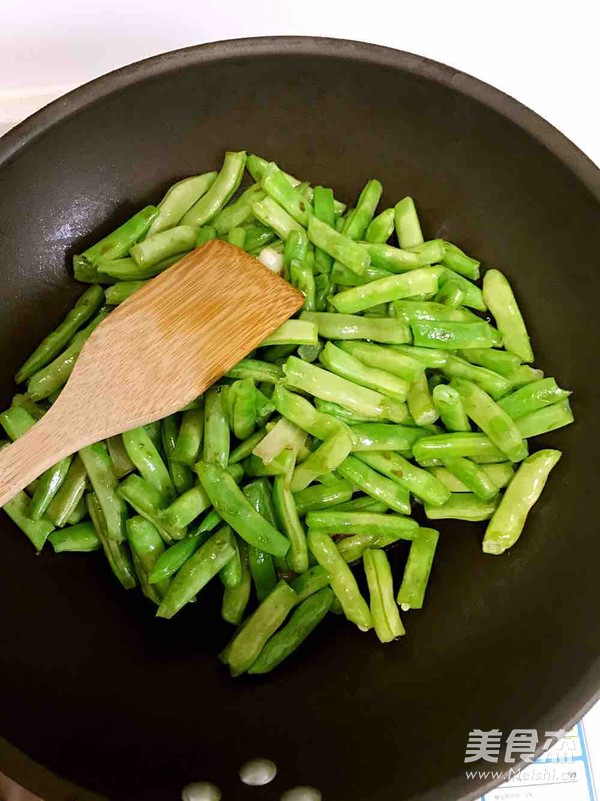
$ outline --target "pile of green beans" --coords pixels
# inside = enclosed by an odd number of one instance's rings
[[[157,206],[147,205],[108,236],[74,257],[74,277],[89,286],[56,330],[47,336],[16,373],[20,390],[0,419],[8,440],[13,442],[46,413],[65,385],[87,338],[112,309],[192,249],[218,237],[252,254],[303,292],[303,309],[187,408],[162,420],[94,444],[49,469],[3,508],[39,552],[48,540],[56,553],[103,551],[110,568],[124,589],[138,586],[164,619],[179,614],[217,575],[223,587],[222,618],[236,629],[220,657],[234,675],[268,673],[288,658],[330,612],[341,613],[362,631],[372,629],[382,644],[406,634],[400,614],[423,607],[440,533],[417,520],[486,521],[483,553],[499,555],[515,544],[561,452],[548,448],[529,453],[532,439],[574,422],[568,392],[536,367],[527,329],[507,277],[496,269],[487,270],[479,286],[480,262],[440,237],[425,241],[413,198],[407,197],[378,212],[384,186],[371,179],[348,209],[330,188],[303,183],[273,163],[243,152],[227,152],[220,170],[185,178],[171,187]],[[393,574],[385,549],[404,539],[408,544],[402,576]],[[364,594],[356,578],[361,564],[366,578]],[[246,170],[252,183],[239,190]]]

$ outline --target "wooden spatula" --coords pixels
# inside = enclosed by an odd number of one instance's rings
[[[143,287],[109,315],[98,327],[84,346],[69,380],[57,400],[42,419],[14,443],[0,450],[0,507],[45,470],[66,456],[91,443],[156,420],[175,412],[193,400],[257,346],[302,305],[303,296],[258,261],[237,248],[216,240],[194,251]]]

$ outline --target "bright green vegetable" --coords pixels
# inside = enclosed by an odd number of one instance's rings
[[[65,348],[78,329],[96,314],[104,301],[104,291],[97,285],[88,288],[77,301],[75,305],[62,322],[54,331],[45,338],[24,363],[17,373],[15,379],[17,383],[22,383],[48,364]]]
[[[483,285],[483,299],[496,320],[498,327],[504,338],[504,344],[507,350],[516,354],[525,362],[532,362],[534,357],[527,331],[520,311],[511,288],[505,276],[499,270],[488,270],[484,276]]]
[[[125,589],[131,589],[137,585],[134,568],[131,562],[125,543],[114,538],[107,527],[107,523],[102,507],[96,494],[92,492],[86,494],[86,504],[89,515],[110,567],[113,573]]]
[[[66,457],[54,466],[45,471],[39,478],[29,509],[29,517],[33,520],[40,520],[46,513],[50,504],[64,482],[71,464],[72,457]]]
[[[363,274],[369,265],[370,259],[368,252],[347,236],[338,232],[312,215],[308,222],[308,237],[314,245],[327,253],[333,258],[338,261],[357,274]]]
[[[410,384],[416,380],[425,373],[425,366],[417,359],[370,342],[354,341],[339,341],[334,343],[340,348],[365,364],[399,377]]]
[[[122,441],[129,457],[142,476],[159,494],[164,505],[173,501],[176,494],[169,472],[166,467],[158,450],[152,441],[144,426],[127,431],[122,434]]]
[[[420,528],[418,535],[411,543],[409,554],[403,576],[402,583],[397,596],[397,602],[401,607],[403,611],[422,608],[439,536],[436,530],[428,528]]]
[[[248,671],[251,674],[264,674],[269,672],[280,664],[297,649],[308,636],[324,618],[331,607],[334,595],[331,589],[325,587],[308,597],[296,608],[286,626],[276,633],[269,639]]]
[[[126,526],[127,532],[127,537],[132,553],[134,564],[138,569],[138,576],[145,595],[158,605],[168,588],[168,580],[150,584],[149,577],[159,558],[163,554],[165,549],[163,541],[156,527],[141,516],[135,516],[128,519]]]
[[[469,279],[474,280],[479,280],[479,272],[480,262],[468,256],[459,248],[451,243],[444,241],[444,252],[442,262],[445,266],[454,270]]]
[[[410,323],[415,345],[421,347],[433,347],[452,350],[470,348],[481,348],[499,346],[502,341],[498,332],[485,322],[464,322],[420,320]]]
[[[449,457],[457,456],[471,458],[477,460],[496,461],[500,462],[507,461],[501,450],[486,435],[479,433],[462,432],[458,433],[442,434],[419,439],[413,447],[413,454],[416,461],[422,464],[429,460],[436,459],[440,460]]]
[[[514,469],[510,463],[487,464],[479,465],[480,469],[486,474],[491,482],[495,485],[496,489],[500,489],[506,486],[511,481],[514,474]],[[435,466],[427,469],[453,493],[465,493],[473,491],[445,467]]]
[[[471,427],[463,407],[460,395],[455,389],[447,385],[442,384],[435,387],[432,393],[432,397],[433,403],[445,427],[450,431],[458,432],[463,431],[469,431]]]
[[[101,543],[91,522],[86,522],[64,528],[59,531],[54,531],[49,535],[48,540],[53,547],[55,553],[70,552],[81,552],[85,553],[95,551],[101,548]]]
[[[498,487],[488,475],[484,469],[475,463],[464,457],[450,457],[443,460],[443,465],[471,491],[479,498],[483,500],[490,500],[494,498],[498,491]]]
[[[512,419],[489,395],[476,385],[463,379],[454,378],[451,384],[459,393],[466,413],[512,462],[521,461],[527,454],[527,443],[521,436]]]
[[[239,152],[227,152],[220,172],[208,190],[186,213],[180,221],[181,225],[201,226],[211,221],[232,197],[237,190],[242,179],[246,161],[246,154],[243,150]]]
[[[301,573],[307,570],[309,565],[305,531],[301,522],[287,478],[283,476],[276,476],[274,480],[273,495],[274,506],[279,524],[289,541],[289,550],[287,554],[287,562],[291,570],[297,573]]]
[[[310,511],[314,511],[324,509],[344,503],[352,498],[353,490],[351,483],[343,479],[337,479],[329,484],[311,486],[294,493],[294,501],[298,514],[301,516]]]
[[[394,231],[394,220],[395,214],[393,208],[388,208],[382,212],[372,220],[367,229],[365,235],[366,241],[372,243],[386,243]]]
[[[320,476],[331,472],[340,466],[352,450],[352,438],[350,432],[346,426],[341,426],[302,462],[296,466],[290,482],[290,488],[292,492],[298,492],[306,488],[309,484]]]
[[[178,224],[189,209],[205,194],[215,181],[218,173],[213,171],[184,179],[171,186],[158,205],[158,213],[147,232],[148,239],[158,233],[172,228]]]
[[[406,400],[410,385],[402,378],[375,367],[371,367],[365,364],[348,352],[337,347],[332,342],[328,341],[318,357],[322,364],[332,372],[361,386],[367,387],[389,397],[402,401]]]
[[[561,457],[561,451],[546,449],[531,455],[521,465],[508,487],[487,528],[483,543],[483,552],[493,554],[500,554],[514,545],[521,534],[528,514],[540,496],[550,473]]]
[[[203,460],[225,467],[228,463],[230,448],[230,434],[224,405],[222,387],[213,387],[205,394]]]
[[[564,400],[523,416],[519,418],[516,422],[517,427],[522,437],[527,438],[543,434],[567,425],[574,422],[574,417],[568,400]]]
[[[134,280],[130,281],[124,281],[106,288],[106,302],[108,306],[118,306],[139,289],[140,289],[148,282],[144,280]]]
[[[313,210],[311,205],[302,194],[288,179],[275,163],[271,162],[264,171],[261,180],[261,185],[264,192],[278,204],[297,222],[306,227],[309,218],[312,214]]]
[[[483,500],[472,494],[452,494],[447,502],[440,506],[434,506],[425,502],[424,508],[427,518],[431,520],[454,519],[469,521],[477,521],[488,520],[494,512],[497,504],[497,498],[489,500]]]
[[[408,408],[411,416],[417,425],[422,426],[429,425],[435,422],[439,416],[438,412],[433,402],[425,374],[423,374],[413,382],[409,389],[407,397]]]
[[[537,411],[542,408],[567,399],[571,393],[558,387],[554,378],[545,378],[538,381],[530,383],[517,390],[511,394],[498,401],[498,405],[514,420]]]
[[[209,582],[234,555],[230,529],[225,525],[219,531],[207,540],[183,566],[172,580],[168,589],[157,611],[157,617],[170,619],[185,605],[200,592],[205,585]]]
[[[232,230],[237,227],[242,225],[252,219],[252,207],[254,203],[264,199],[265,194],[260,184],[254,184],[247,189],[234,201],[221,210],[212,221],[217,234],[221,236],[227,235]],[[256,247],[254,240],[251,244]]]
[[[377,501],[382,502],[385,506],[402,514],[410,514],[410,502],[408,490],[372,469],[369,465],[357,458],[349,456],[337,467],[337,473]]]
[[[34,546],[37,552],[41,551],[45,542],[49,535],[54,530],[54,526],[48,519],[32,520],[28,515],[30,500],[28,496],[25,492],[21,491],[15,495],[12,500],[4,504],[3,508],[12,520],[23,532],[29,539]]]
[[[399,454],[388,451],[382,452],[364,452],[356,454],[358,459],[389,478],[425,502],[435,505],[442,505],[450,497],[450,492],[433,476],[425,470],[414,465]]]
[[[412,198],[407,196],[396,204],[394,211],[395,213],[395,226],[398,239],[401,248],[408,248],[420,245],[424,241],[414,202]]]
[[[325,569],[332,589],[342,606],[345,616],[362,630],[369,630],[372,626],[372,618],[367,604],[360,593],[356,580],[347,564],[341,556],[331,538],[321,530],[310,529],[308,536],[308,544],[311,552],[321,567]],[[329,513],[318,513],[322,515]]]
[[[395,514],[386,514],[367,512],[348,512],[332,510],[307,513],[306,522],[310,530],[320,531],[331,534],[349,533],[354,534],[371,534],[379,536],[388,535],[404,539],[413,540],[419,525],[410,518]]]
[[[397,451],[408,457],[412,456],[412,446],[419,439],[430,435],[426,429],[397,424],[375,423],[359,423],[351,427],[351,433],[353,440],[353,452],[370,451]]]
[[[175,447],[171,455],[172,460],[192,467],[198,459],[201,446],[204,426],[204,412],[202,408],[189,410],[183,413],[176,442]]]
[[[385,552],[381,550],[367,549],[364,553],[363,558],[370,596],[370,609],[375,630],[380,642],[385,643],[390,642],[405,633],[394,597],[393,579],[390,566]]]
[[[117,491],[118,487],[118,481],[109,455],[104,443],[96,443],[82,449],[79,454],[87,473],[95,494],[95,498],[100,508],[105,521],[107,536],[117,542],[122,542],[126,539],[125,522],[127,518],[127,509],[124,501]]]
[[[237,586],[226,586],[224,591],[221,612],[222,617],[225,621],[238,626],[242,621],[245,611],[250,599],[252,583],[252,579],[248,565],[248,547],[245,542],[238,541],[240,572],[240,579]],[[222,569],[221,574],[227,567],[227,565]]]
[[[438,292],[438,281],[443,269],[439,267],[421,267],[402,274],[378,279],[362,286],[357,286],[334,295],[331,302],[339,313],[354,313],[362,311],[376,305],[408,297]]]
[[[83,497],[88,478],[86,469],[80,456],[76,455],[72,460],[65,478],[46,510],[45,516],[59,528],[65,525],[71,515]]]
[[[236,676],[248,670],[256,660],[267,641],[278,629],[297,602],[296,592],[286,582],[281,581],[263,601],[256,610],[234,636],[226,649],[224,657],[230,669],[232,675]]]
[[[316,323],[319,335],[325,339],[348,340],[361,340],[366,339],[378,342],[392,344],[401,344],[411,341],[410,327],[394,319],[372,318],[327,312],[302,312],[301,319]]]

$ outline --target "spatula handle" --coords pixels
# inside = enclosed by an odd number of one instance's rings
[[[77,449],[67,426],[61,425],[59,409],[51,409],[45,416],[16,441],[0,450],[0,506],[5,504],[47,469]]]

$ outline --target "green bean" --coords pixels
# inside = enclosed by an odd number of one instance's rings
[[[370,264],[361,275],[357,274],[339,262],[335,262],[332,268],[330,275],[332,284],[347,287],[353,287],[362,286],[376,280],[392,276],[394,273],[388,270]]]
[[[158,604],[168,588],[169,582],[165,581],[150,583],[149,578],[159,559],[165,551],[164,543],[156,527],[141,516],[133,516],[126,521],[127,537],[135,562],[137,562],[143,578],[139,580],[148,598]]]
[[[483,282],[483,297],[486,304],[492,313],[504,338],[504,345],[507,350],[516,354],[524,362],[532,362],[534,358],[529,338],[524,321],[509,283],[505,276],[500,271],[493,269],[486,272]]]
[[[418,529],[418,523],[413,519],[396,514],[385,514],[359,511],[355,512],[340,511],[336,509],[307,513],[306,522],[310,530],[318,530],[332,535],[341,534],[373,534],[378,536],[389,535],[398,538],[412,540]]]
[[[365,235],[366,242],[374,243],[386,243],[394,231],[394,208],[387,208],[372,220],[367,229]]]
[[[318,313],[325,310],[327,306],[329,298],[333,289],[333,285],[329,275],[325,274],[320,274],[315,276],[315,308]],[[318,249],[315,249],[315,259],[318,252]]]
[[[126,256],[133,245],[143,237],[159,214],[159,210],[154,206],[150,205],[141,210],[107,236],[80,254],[73,257],[74,276],[76,280],[94,284],[103,278],[98,275],[97,264],[100,259],[117,259]]]
[[[119,305],[139,289],[140,289],[148,282],[144,280],[125,281],[106,288],[106,305],[113,306]]]
[[[320,412],[305,398],[288,390],[281,385],[277,385],[272,396],[273,403],[278,412],[297,427],[322,440],[326,440],[340,428],[340,422],[328,415]]]
[[[396,534],[385,533],[379,534],[371,532],[372,533],[362,533],[345,537],[337,542],[337,546],[339,553],[348,564],[352,564],[362,558],[366,550],[373,548],[383,548],[395,543],[404,538]]]
[[[452,269],[471,280],[478,280],[480,276],[479,272],[480,262],[468,256],[459,248],[450,242],[444,241],[444,252],[442,262],[446,267]]]
[[[262,477],[282,475],[286,474],[288,448],[286,449],[266,465],[262,459],[253,454],[243,461],[243,468],[246,476],[251,477]]]
[[[286,582],[281,581],[263,601],[260,605],[234,636],[226,650],[226,660],[232,676],[237,676],[249,669],[256,660],[267,641],[278,629],[296,603],[296,594]]]
[[[289,547],[289,542],[284,536],[259,514],[255,510],[237,486],[232,476],[225,470],[214,464],[206,462],[200,462],[196,467],[201,482],[214,507],[224,520],[249,544],[259,548],[275,556],[285,556]]]
[[[438,419],[439,415],[431,396],[427,379],[424,374],[413,382],[409,389],[407,397],[407,402],[409,411],[416,424],[420,426],[428,425],[433,423]]]
[[[306,438],[306,433],[295,425],[295,424],[284,418],[280,418],[278,422],[270,428],[269,432],[260,442],[252,452],[257,456],[267,465],[275,459],[286,449],[291,449],[296,455],[304,445]]]
[[[340,426],[338,430],[327,439],[305,460],[296,467],[291,480],[291,492],[298,492],[304,489],[315,479],[336,469],[346,458],[352,450],[352,439],[349,430],[344,426]]]
[[[448,306],[450,308],[456,309],[462,305],[465,295],[464,291],[460,285],[456,282],[449,280],[444,283],[438,292],[434,299],[438,303]]]
[[[442,384],[435,387],[432,393],[432,397],[433,403],[445,427],[452,432],[470,431],[471,427],[463,407],[460,395],[455,389],[447,385]]]
[[[180,495],[193,487],[194,483],[195,477],[190,467],[174,460],[173,456],[176,446],[179,430],[179,424],[177,416],[171,415],[161,420],[161,439],[163,452],[165,456],[170,475],[177,494]],[[190,411],[198,411],[198,409],[188,409],[184,414]]]
[[[390,642],[405,633],[394,597],[393,580],[390,566],[386,554],[380,549],[367,549],[364,553],[363,558],[370,596],[370,609],[374,628],[380,642],[385,643]]]
[[[355,242],[347,236],[338,232],[333,228],[319,220],[315,216],[311,216],[308,221],[308,236],[312,243],[351,270],[359,275],[364,273],[370,262],[369,254],[361,245]]]
[[[217,214],[228,202],[237,190],[242,179],[246,161],[246,154],[243,150],[239,152],[226,152],[221,170],[216,179],[205,194],[200,197],[185,214],[180,221],[181,225],[202,226],[212,221]]]
[[[48,540],[53,547],[55,553],[70,552],[80,552],[84,553],[96,551],[101,548],[101,543],[91,522],[87,522],[67,527],[59,531],[54,531],[49,535]]]
[[[91,286],[80,297],[73,308],[66,316],[62,323],[50,334],[45,338],[24,363],[17,373],[15,379],[17,383],[22,383],[54,359],[67,345],[78,329],[98,312],[104,300],[104,291],[98,286]]]
[[[271,197],[266,197],[261,201],[253,203],[252,208],[252,212],[256,219],[261,223],[274,231],[280,239],[286,241],[292,231],[303,230],[301,225],[278,204]]]
[[[260,182],[265,171],[269,165],[269,161],[251,153],[247,158],[246,167],[255,182]],[[301,183],[299,179],[296,178],[288,173],[284,173],[285,176],[290,183],[295,187]]]
[[[289,345],[318,345],[318,329],[315,323],[308,320],[288,320],[272,333],[260,346],[284,344]]]
[[[439,280],[441,288],[447,281],[451,281],[460,287],[464,294],[462,305],[481,311],[486,311],[487,307],[483,297],[482,290],[468,279],[464,277],[454,270],[445,266]]]
[[[135,259],[131,257],[114,260],[100,260],[98,266],[102,273],[114,281],[121,282],[147,280],[160,274],[182,258],[191,248],[184,251],[173,249],[170,254],[159,260],[154,260],[150,263],[138,264]],[[168,248],[170,241],[177,242],[174,234],[172,240],[167,237],[172,231],[167,231],[160,235],[157,245],[156,250],[164,244]],[[193,247],[196,243],[196,234],[195,229],[189,229],[194,232],[193,241]],[[145,246],[146,240],[140,245],[136,245],[135,248]],[[149,248],[142,252],[149,253]],[[172,229],[177,232],[180,229]]]
[[[62,460],[52,467],[47,470],[40,476],[34,493],[31,502],[29,510],[29,517],[33,520],[40,520],[46,513],[50,504],[65,480],[73,458],[69,456]]]
[[[471,493],[459,494],[452,493],[448,501],[440,506],[433,506],[427,503],[424,504],[425,514],[429,520],[455,519],[473,522],[478,521],[488,520],[493,514],[497,504],[497,496],[493,499],[487,500],[483,500]]]
[[[514,545],[520,536],[530,510],[540,497],[550,472],[562,456],[561,452],[557,450],[545,449],[529,456],[520,466],[508,487],[487,528],[483,542],[483,552],[491,554],[500,554]]]
[[[148,237],[131,248],[130,254],[137,266],[142,270],[146,270],[171,257],[191,250],[196,246],[197,228],[191,225],[180,225]]]
[[[400,588],[396,600],[403,611],[422,608],[439,537],[439,533],[435,529],[425,528],[420,528],[417,537],[412,541]]]
[[[450,379],[457,378],[463,378],[476,384],[483,390],[496,400],[507,394],[511,388],[510,381],[505,377],[497,374],[491,370],[470,363],[452,354],[448,354],[447,358],[444,364],[439,368],[445,377]]]
[[[311,596],[318,592],[329,585],[329,579],[326,571],[321,566],[317,564],[291,581],[290,585],[297,595],[297,604],[301,603]]]
[[[410,500],[408,491],[389,478],[381,475],[360,459],[349,456],[337,467],[337,473],[374,499],[383,503],[388,507],[402,514],[410,514]]]
[[[303,305],[303,309],[310,311],[315,311],[315,292],[314,267],[314,251],[311,250],[304,261],[291,260],[290,269],[290,280],[293,286],[303,294],[305,299]]]
[[[172,527],[161,513],[163,506],[163,501],[158,491],[142,478],[136,474],[131,474],[120,484],[118,490],[119,496],[125,500],[136,512],[154,525],[159,531],[164,540],[168,543],[173,539],[182,540],[186,534],[185,529]]]
[[[308,218],[313,212],[311,204],[307,201],[299,190],[294,187],[275,163],[271,162],[264,171],[261,180],[261,185],[264,192],[286,211],[295,221],[305,227],[308,223]]]
[[[521,366],[521,359],[516,355],[503,350],[498,350],[486,348],[480,349],[472,348],[460,353],[462,357],[473,364],[481,366],[497,373],[503,376],[508,376]]]
[[[134,570],[125,543],[114,539],[107,528],[107,522],[98,498],[94,492],[86,493],[86,505],[97,536],[100,541],[106,558],[113,573],[125,589],[132,589],[137,583]]]
[[[480,469],[485,473],[498,490],[504,487],[511,481],[514,474],[514,470],[511,464],[504,462],[505,463],[487,464],[480,465]],[[464,493],[473,491],[452,473],[444,467],[438,466],[427,468],[439,480],[453,493]]]
[[[81,497],[75,506],[67,519],[67,525],[76,525],[84,520],[88,515],[85,497]]]
[[[313,594],[302,602],[293,613],[287,625],[277,632],[266,642],[259,655],[247,672],[250,674],[266,674],[278,666],[300,646],[308,636],[325,617],[331,606],[335,595],[330,588],[325,587]]]
[[[176,529],[184,529],[190,524],[203,512],[211,507],[211,503],[207,495],[202,486],[198,485],[188,490],[174,500],[162,513],[162,517],[169,527]]]
[[[266,195],[259,183],[255,183],[243,192],[236,200],[225,207],[217,214],[213,220],[214,227],[219,236],[227,235],[232,230],[237,227],[242,225],[252,219],[252,205],[256,202],[263,200]]]
[[[318,358],[323,348],[323,343],[319,342],[315,345],[302,345],[298,347],[297,352],[298,357],[307,362],[314,363]]]
[[[505,377],[510,383],[511,387],[513,390],[532,382],[542,379],[545,376],[542,370],[532,368],[528,365],[522,364],[512,372]]]
[[[475,384],[466,380],[454,378],[451,384],[460,394],[466,413],[512,462],[520,461],[527,456],[527,443],[521,436],[512,418],[486,393]]]
[[[335,213],[334,196],[332,190],[318,185],[314,190],[313,196],[314,214],[317,219],[331,227],[335,226]],[[320,248],[316,248],[315,253],[315,268],[318,273],[328,273],[331,271],[333,260],[331,256]]]
[[[226,586],[224,590],[221,613],[224,620],[234,625],[239,625],[242,620],[249,601],[251,592],[252,580],[248,565],[248,547],[245,542],[238,542],[240,557],[240,562],[241,572],[239,584],[234,587]]]
[[[558,387],[554,378],[545,378],[538,381],[530,383],[498,401],[498,405],[515,420],[532,413],[542,408],[567,399],[571,393]]]
[[[247,457],[253,452],[255,448],[266,436],[266,432],[264,429],[260,429],[252,434],[242,442],[237,445],[230,453],[228,464],[230,465],[238,463]]]
[[[48,409],[40,404],[33,402],[26,393],[24,394],[16,394],[12,399],[11,406],[16,406],[24,408],[36,421],[43,417],[47,410]]]
[[[204,418],[204,431],[203,460],[225,467],[228,463],[230,447],[230,434],[223,400],[222,387],[211,387],[207,392],[205,397]]]
[[[233,549],[233,555],[221,569],[219,575],[222,583],[225,588],[238,588],[242,582],[243,573],[240,550],[239,549],[238,539],[228,526],[228,535]]]
[[[436,369],[441,369],[446,363],[450,354],[442,350],[431,348],[424,348],[403,344],[395,344],[389,349],[393,352],[396,352],[420,362],[425,367]]]
[[[4,504],[3,509],[28,538],[34,546],[37,552],[41,551],[45,542],[49,535],[54,530],[54,526],[46,517],[39,520],[32,520],[28,515],[30,501],[29,497],[24,491],[20,491],[9,501]]]
[[[135,466],[129,457],[123,443],[121,435],[117,435],[107,439],[106,443],[110,457],[112,461],[116,476],[119,480],[135,470]]]
[[[414,202],[412,198],[408,196],[397,203],[395,207],[395,223],[396,231],[400,247],[405,248],[414,247],[424,242],[421,229]]]
[[[54,496],[45,513],[47,518],[60,528],[65,524],[77,505],[83,497],[87,481],[87,473],[84,465],[79,455],[75,455],[71,463],[65,478],[58,491]]]
[[[416,461],[421,464],[432,459],[444,459],[448,457],[461,456],[478,460],[482,458],[501,462],[506,460],[501,451],[486,434],[467,432],[454,433],[437,435],[420,439],[413,445],[413,455]]]
[[[125,540],[125,523],[127,516],[127,510],[125,502],[118,492],[118,480],[105,444],[101,442],[86,447],[80,450],[79,454],[84,465],[106,524],[107,537],[120,543]]]
[[[272,555],[255,546],[249,546],[249,566],[259,602],[267,596],[276,584],[277,580]],[[275,511],[269,486],[263,478],[246,485],[243,490],[244,494],[255,510],[271,524],[275,526]]]
[[[522,437],[527,438],[540,435],[562,427],[574,422],[574,417],[568,400],[564,400],[543,408],[521,417],[515,422]]]
[[[394,274],[399,273],[403,273],[428,264],[432,254],[428,251],[421,253],[394,247],[390,245],[382,243],[365,243],[363,246],[370,256],[372,267]]]
[[[263,393],[258,387],[255,391],[256,407],[256,422],[257,428],[262,428],[267,422],[275,410],[275,409],[271,401],[270,393],[272,393],[273,389],[272,385],[267,384],[263,386],[266,386],[270,388],[270,392],[268,395]]]
[[[198,459],[201,446],[204,424],[204,411],[201,407],[197,409],[189,410],[183,413],[179,430],[175,446],[171,456],[172,460],[192,467]]]
[[[402,344],[411,340],[410,327],[394,319],[368,318],[356,315],[349,315],[324,312],[302,312],[301,319],[316,323],[319,335],[325,339],[346,340],[361,340],[366,339],[389,344]]]
[[[383,409],[376,415],[374,414],[369,416],[360,414],[331,401],[326,401],[316,398],[315,403],[318,411],[341,422],[349,424],[351,426],[358,423],[376,422],[389,419]]]
[[[215,514],[212,527],[208,527],[206,522],[212,513],[209,513],[200,526],[193,532],[189,534],[183,539],[170,545],[158,558],[148,576],[149,584],[159,584],[168,579],[177,572],[209,537],[211,532],[221,521],[221,517]],[[201,530],[203,524],[207,530]]]
[[[433,301],[397,300],[393,304],[397,318],[410,324],[425,321],[443,323],[449,322],[468,323],[478,322],[485,324],[473,312],[463,308],[452,308],[443,304]]]
[[[237,438],[243,440],[252,434],[255,428],[256,422],[256,393],[254,380],[251,378],[245,378],[237,381],[229,387],[228,398],[230,409],[231,428]]]
[[[256,224],[246,228],[245,249],[248,252],[261,258],[263,250],[273,253],[279,252],[274,249],[276,245],[266,248],[277,238],[273,230],[257,222]]]
[[[438,280],[444,268],[438,267],[421,267],[399,275],[394,275],[376,280],[364,285],[345,290],[333,296],[332,302],[338,312],[345,313],[353,313],[362,311],[376,305],[408,297],[438,292]]]
[[[326,571],[331,587],[342,606],[345,616],[362,630],[369,630],[372,626],[372,618],[367,604],[361,594],[355,579],[350,569],[339,553],[330,536],[320,530],[310,529],[308,536],[308,543],[311,552],[318,562]],[[324,515],[332,513],[322,512],[309,514],[313,515]]]
[[[228,243],[237,247],[243,250],[245,249],[246,232],[244,228],[236,227],[231,229],[227,235],[227,239]]]
[[[338,479],[329,484],[317,485],[306,488],[298,492],[294,493],[294,501],[297,511],[300,516],[304,515],[308,512],[324,509],[344,503],[352,498],[353,490],[351,483],[343,479]]]
[[[33,401],[42,400],[62,388],[69,378],[78,357],[86,341],[97,327],[108,315],[108,311],[101,311],[89,324],[75,335],[66,349],[52,361],[33,375],[29,380],[27,387],[28,394]]]
[[[422,347],[434,347],[453,350],[474,347],[478,348],[491,347],[501,344],[501,338],[499,334],[494,328],[484,321],[476,322],[440,322],[424,320],[411,322],[411,327],[415,345]]]
[[[258,382],[264,382],[276,384],[283,376],[282,368],[278,365],[270,364],[261,360],[247,358],[242,360],[225,375],[229,378],[239,379],[246,378],[252,378]]]
[[[159,452],[143,426],[138,428],[127,431],[122,434],[123,443],[129,457],[145,480],[159,493],[163,504],[167,504],[173,501],[176,494],[171,478]]]
[[[198,229],[198,233],[196,241],[196,247],[200,247],[217,238],[217,233],[215,228],[210,225],[205,225],[207,226],[202,226]]]
[[[353,442],[353,452],[374,451],[400,451],[407,457],[411,456],[414,443],[420,438],[429,436],[429,432],[425,429],[409,427],[405,425],[380,423],[364,423],[351,426],[351,431]]]
[[[451,457],[443,460],[444,466],[468,488],[472,492],[479,498],[483,500],[491,500],[498,493],[498,487],[481,467],[475,463],[464,457]]]
[[[427,471],[412,464],[399,454],[388,451],[382,452],[364,452],[357,455],[358,459],[377,471],[381,473],[425,502],[435,505],[441,505],[448,500],[450,493],[438,480]],[[419,444],[415,442],[415,449]]]
[[[223,526],[196,551],[179,570],[171,582],[157,612],[158,617],[170,619],[184,606],[194,598],[234,555],[234,548],[232,544],[231,532],[228,526]]]
[[[289,540],[289,550],[287,556],[287,562],[291,570],[297,573],[302,573],[308,569],[308,553],[305,533],[297,511],[292,493],[284,476],[277,476],[274,481],[273,494],[273,500],[278,520],[281,528]]]
[[[336,346],[355,357],[365,364],[392,374],[411,384],[424,374],[425,368],[424,364],[417,359],[384,347],[369,342],[355,341],[337,341]]]
[[[355,208],[347,218],[343,231],[344,235],[353,240],[358,240],[364,237],[373,217],[381,196],[383,188],[380,182],[375,179],[371,179],[366,184],[360,194]]]
[[[158,205],[159,214],[154,220],[147,233],[148,238],[156,234],[176,226],[189,209],[207,192],[217,178],[217,172],[214,171],[186,178],[172,185]]]
[[[406,400],[409,389],[409,383],[397,376],[375,367],[368,366],[350,353],[337,347],[332,342],[327,342],[319,357],[320,362],[332,372],[358,385],[372,389],[386,396],[402,401]]]
[[[407,413],[405,404],[367,388],[359,386],[348,380],[292,356],[287,361],[284,367],[286,385],[292,387],[303,390],[323,400],[335,402],[354,412],[368,416],[381,416],[386,417],[394,422],[402,422],[406,419]]]

